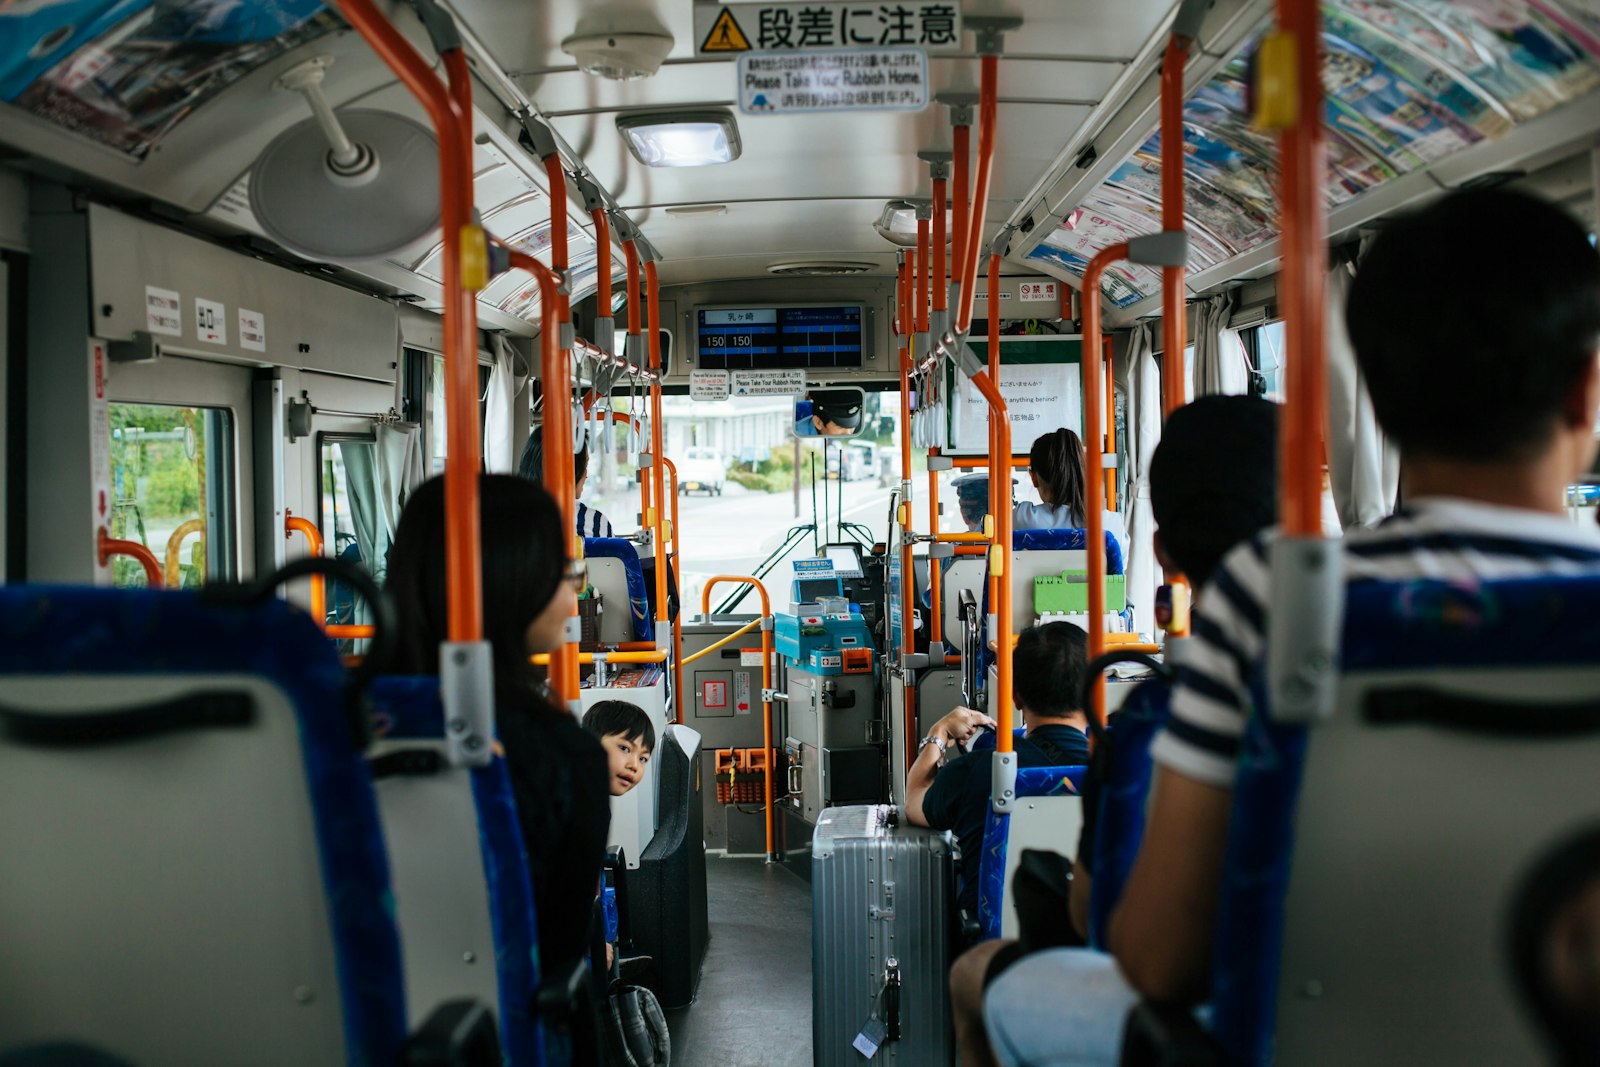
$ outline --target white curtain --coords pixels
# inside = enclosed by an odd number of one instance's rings
[[[1128,558],[1125,562],[1127,596],[1134,609],[1135,627],[1154,632],[1153,608],[1158,568],[1153,549],[1154,522],[1150,504],[1148,474],[1149,462],[1160,436],[1162,423],[1160,369],[1153,351],[1153,326],[1147,323],[1134,327],[1128,345],[1129,371],[1128,455],[1126,519]]]
[[[1227,328],[1236,296],[1230,291],[1195,304],[1194,371],[1194,397],[1215,394],[1238,395],[1248,393],[1248,361],[1243,345],[1236,331]]]
[[[1345,529],[1374,525],[1393,511],[1399,476],[1399,454],[1377,423],[1367,386],[1357,365],[1345,324],[1345,305],[1354,270],[1353,265],[1338,264],[1328,273],[1326,335],[1329,410],[1328,415],[1328,443],[1331,487],[1340,522]]]
[[[515,351],[504,335],[496,333],[493,338],[494,358],[487,391],[483,432],[483,458],[485,470],[491,473],[509,473],[515,470],[518,457],[517,444],[514,440],[513,399],[518,390],[515,369]]]

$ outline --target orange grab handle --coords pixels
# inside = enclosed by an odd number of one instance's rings
[[[138,542],[110,537],[106,527],[101,526],[97,534],[97,556],[99,567],[108,566],[111,557],[122,556],[136,560],[144,570],[148,587],[154,589],[163,588],[162,568],[151,550]]]
[[[165,551],[164,566],[164,585],[172,589],[178,587],[181,570],[181,544],[188,535],[197,531],[204,533],[206,526],[204,519],[195,518],[181,523],[169,536]]]
[[[319,528],[309,520],[285,510],[285,538],[298,532],[306,538],[308,545],[308,556],[319,557],[324,553],[323,539]],[[326,605],[325,578],[320,574],[310,576],[310,613],[319,626],[326,626]]]
[[[1160,111],[1162,230],[1181,231],[1185,228],[1183,151],[1168,151],[1167,146],[1182,146],[1185,142],[1183,123],[1183,75],[1191,40],[1175,34],[1169,40],[1161,68]],[[1162,404],[1164,416],[1184,403],[1184,350],[1186,346],[1184,266],[1162,268]],[[1091,292],[1085,283],[1085,294]]]

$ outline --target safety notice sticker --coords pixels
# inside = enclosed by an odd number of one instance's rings
[[[729,372],[725,370],[693,370],[690,376],[690,396],[693,401],[719,401],[728,399],[730,392]]]
[[[927,56],[920,48],[858,49],[828,52],[742,54],[738,59],[739,106],[744,114],[801,113],[844,111],[917,111],[927,107],[929,97]]]
[[[961,5],[956,0],[819,2],[808,0],[803,2],[695,4],[695,36],[698,54],[715,56],[750,51],[790,53],[865,48],[915,48],[930,52],[959,52],[962,36]]]
[[[732,396],[795,395],[804,393],[806,389],[805,371],[801,369],[780,369],[776,370],[735,370],[730,372]]]
[[[183,332],[182,328],[181,297],[177,291],[153,286],[146,286],[146,328],[149,333],[170,336],[181,337]]]

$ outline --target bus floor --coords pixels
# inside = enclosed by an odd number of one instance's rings
[[[812,1063],[811,994],[811,906],[809,886],[777,864],[768,865],[761,859],[708,856],[707,867],[710,942],[693,1006],[669,1013],[673,1064],[731,1067],[808,1067]]]

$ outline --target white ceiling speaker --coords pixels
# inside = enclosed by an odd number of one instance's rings
[[[574,34],[561,41],[562,50],[573,57],[584,72],[607,79],[624,81],[653,76],[671,51],[675,38],[646,11],[621,10],[592,13],[580,20]]]
[[[440,225],[439,154],[434,133],[409,118],[377,110],[348,110],[335,114],[322,92],[320,83],[333,57],[320,56],[300,64],[277,80],[275,87],[302,94],[314,116],[284,131],[263,150],[251,171],[249,189],[251,208],[265,235],[292,252],[308,258],[337,263],[356,263],[398,256],[427,242]]]

